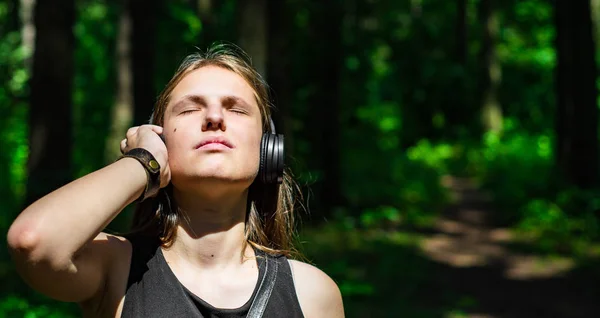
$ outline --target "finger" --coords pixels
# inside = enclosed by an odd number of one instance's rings
[[[144,126],[149,128],[157,134],[159,134],[159,135],[163,133],[163,127],[157,125],[153,125],[147,124],[148,125],[144,125]]]
[[[126,134],[126,136],[127,138],[131,138],[137,131],[140,128],[136,126],[137,127],[133,127],[129,128]]]
[[[122,154],[124,154],[127,147],[127,139],[123,139],[120,143],[120,149]]]

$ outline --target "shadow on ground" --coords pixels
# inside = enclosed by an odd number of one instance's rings
[[[600,262],[597,257],[575,259],[567,257],[538,255],[531,252],[513,249],[513,237],[508,229],[495,227],[489,198],[466,180],[447,178],[443,183],[452,191],[455,201],[431,228],[420,230],[383,231],[379,230],[343,230],[324,227],[319,230],[311,230],[304,235],[308,259],[327,272],[338,284],[343,293],[347,317],[558,317],[600,317]]]

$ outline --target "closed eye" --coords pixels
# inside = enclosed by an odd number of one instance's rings
[[[229,110],[235,113],[241,114],[245,114],[247,113],[244,109],[238,108],[232,108]]]
[[[189,110],[185,110],[180,113],[181,114],[183,114],[181,115],[191,113],[197,111],[197,109],[187,109]]]

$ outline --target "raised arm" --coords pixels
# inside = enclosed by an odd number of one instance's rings
[[[113,237],[101,232],[125,207],[139,197],[145,189],[147,178],[144,168],[135,158],[124,158],[96,171],[82,177],[46,195],[26,208],[16,219],[10,227],[7,238],[10,250],[19,273],[31,287],[52,298],[63,301],[80,302],[90,299],[101,292],[109,274],[113,260],[120,258],[127,245],[122,238]],[[162,127],[147,125],[130,129],[127,135],[127,143],[122,143],[121,147],[122,151],[137,147],[145,148],[153,154],[161,166],[161,186],[168,184],[169,174],[166,148],[158,136],[162,131]]]

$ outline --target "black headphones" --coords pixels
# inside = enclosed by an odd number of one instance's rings
[[[285,155],[284,148],[284,135],[276,133],[274,122],[269,115],[270,128],[270,132],[266,133],[263,133],[260,146],[260,163],[258,176],[261,182],[265,184],[280,184],[283,182],[284,162]]]

